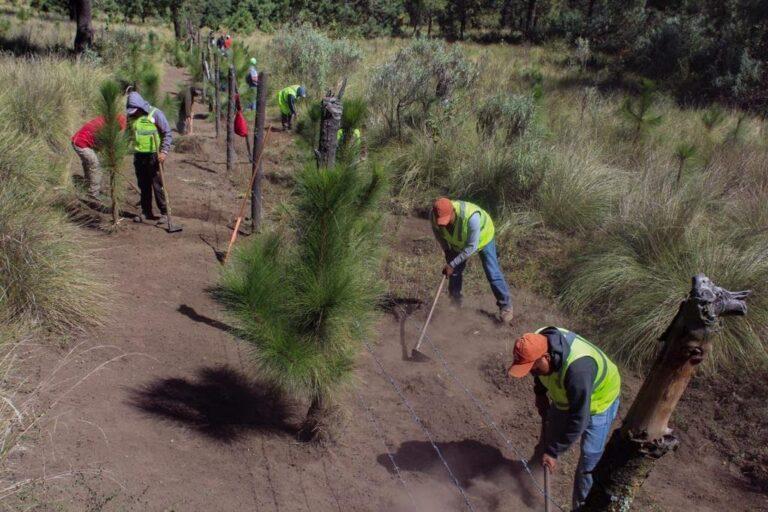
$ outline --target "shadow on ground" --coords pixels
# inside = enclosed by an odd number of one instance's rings
[[[230,367],[225,366],[216,368],[206,367],[199,369],[195,379],[176,378],[158,379],[140,388],[129,390],[128,404],[151,415],[188,426],[213,439],[224,442],[232,442],[251,432],[267,431],[293,433],[296,429],[287,422],[291,412],[288,404],[275,390],[253,381]]]
[[[502,489],[514,488],[514,492],[529,507],[538,506],[539,499],[530,477],[525,471],[523,464],[519,461],[507,459],[498,448],[475,440],[467,439],[462,441],[444,442],[436,442],[449,466],[461,485],[473,495],[472,487],[490,483]],[[401,470],[406,471],[428,473],[440,478],[450,479],[430,442],[408,441],[401,444],[397,452],[392,455]],[[378,455],[376,460],[392,474],[394,470],[387,454]],[[484,501],[496,501],[496,496],[482,491]],[[496,509],[495,504],[489,503],[491,509]]]
[[[198,313],[195,309],[185,304],[181,304],[177,309],[178,312],[196,322],[205,324],[207,325],[225,332],[234,332],[233,328],[226,324],[217,320]],[[209,246],[214,247],[204,239],[203,239]],[[216,252],[215,247],[214,250]]]

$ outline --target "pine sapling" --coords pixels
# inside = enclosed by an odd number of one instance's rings
[[[119,206],[123,198],[124,186],[124,159],[129,151],[129,145],[126,133],[122,128],[120,121],[122,92],[117,82],[109,80],[102,83],[98,100],[98,112],[104,119],[104,126],[97,134],[97,145],[102,167],[107,173],[109,180],[109,193],[111,201],[112,219],[113,228],[117,226],[120,218]]]
[[[640,96],[635,100],[630,97],[626,98],[622,106],[621,111],[624,116],[633,126],[633,136],[632,141],[637,144],[642,134],[651,128],[661,124],[663,116],[654,114],[652,109],[655,98],[655,84],[650,80],[644,79],[641,84]]]

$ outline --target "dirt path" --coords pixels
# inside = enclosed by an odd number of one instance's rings
[[[216,281],[219,266],[208,243],[223,245],[229,233],[225,226],[235,206],[241,177],[227,178],[223,163],[223,140],[214,142],[211,122],[198,120],[195,128],[204,141],[203,154],[171,154],[167,167],[174,210],[185,231],[172,235],[154,226],[130,224],[113,236],[91,232],[116,298],[101,328],[75,342],[76,356],[57,376],[58,385],[40,399],[45,403],[57,402],[36,430],[11,456],[12,480],[35,479],[17,498],[31,510],[230,511],[369,511],[412,510],[409,500],[394,475],[384,447],[354,393],[345,399],[351,419],[340,444],[326,451],[294,442],[291,406],[276,399],[248,374],[247,351],[229,334],[224,315],[207,291]],[[382,313],[374,350],[436,439],[477,511],[541,510],[543,502],[515,454],[483,424],[476,409],[437,360],[419,364],[403,360],[398,322]],[[513,331],[499,328],[482,311],[494,308],[490,293],[471,298],[459,313],[439,307],[431,333],[457,375],[484,404],[524,457],[529,455],[538,431],[529,382],[508,383],[499,369],[514,333],[562,321],[551,305],[520,289],[515,296],[519,323]],[[422,511],[462,510],[463,503],[428,441],[366,351],[360,357],[358,388],[364,405],[371,407]],[[738,473],[704,443],[695,450],[685,442],[677,455],[666,458],[649,483],[639,510],[768,510],[765,498],[743,489]],[[276,132],[266,159],[267,175],[291,175],[291,136]],[[428,231],[424,221],[407,217],[400,224],[395,251],[409,252]],[[46,375],[66,350],[49,346],[26,364],[29,375]],[[557,500],[566,504],[575,457],[570,453],[554,486]],[[289,192],[283,179],[266,182],[266,199],[273,209]],[[406,322],[406,338],[412,343],[424,315],[422,310]],[[170,91],[185,77],[179,70],[169,69],[163,87]],[[73,384],[110,359],[103,367],[72,389]]]

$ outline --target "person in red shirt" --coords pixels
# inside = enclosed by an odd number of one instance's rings
[[[100,199],[100,189],[102,177],[102,173],[99,160],[96,151],[98,131],[104,126],[105,122],[104,117],[100,116],[85,123],[71,138],[72,147],[80,159],[82,164],[85,179],[88,185],[88,191],[90,196],[95,199]],[[126,129],[126,119],[125,115],[121,114],[117,118],[122,130]]]

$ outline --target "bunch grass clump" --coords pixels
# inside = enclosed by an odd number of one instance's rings
[[[566,282],[562,297],[564,304],[575,310],[592,312],[599,318],[604,344],[624,362],[638,368],[651,360],[658,347],[658,339],[677,310],[677,305],[687,293],[691,276],[703,272],[728,289],[753,289],[755,293],[750,300],[750,314],[737,322],[725,322],[723,329],[714,342],[710,367],[744,364],[765,364],[768,360],[768,352],[762,338],[768,327],[768,299],[765,294],[768,280],[768,236],[744,237],[744,213],[737,198],[728,198],[731,193],[706,176],[696,176],[679,188],[660,171],[657,175],[650,173],[621,200],[619,212],[595,236],[577,259]]]
[[[312,165],[299,174],[295,197],[296,207],[291,233],[273,232],[261,235],[236,253],[234,264],[226,269],[220,284],[220,298],[238,322],[240,338],[251,347],[254,362],[263,377],[288,394],[309,400],[311,404],[302,431],[305,438],[310,439],[322,434],[320,428],[333,410],[341,387],[351,380],[356,354],[367,333],[380,289],[377,277],[380,215],[376,211],[385,185],[384,175],[379,168],[368,174],[355,167],[342,165],[318,172]]]

